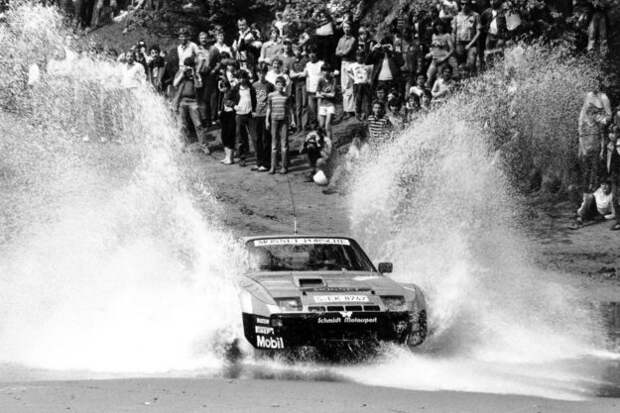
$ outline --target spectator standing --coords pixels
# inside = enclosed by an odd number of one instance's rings
[[[230,165],[234,163],[233,153],[234,154],[236,131],[236,114],[234,108],[236,103],[233,95],[233,91],[231,86],[224,75],[217,85],[222,96],[222,109],[219,114],[221,129],[221,138],[225,153],[225,157],[220,162],[226,165]]]
[[[587,93],[580,113],[579,122],[579,145],[578,156],[580,160],[583,181],[582,186],[584,193],[591,193],[596,185],[598,177],[600,159],[602,159],[605,144],[604,137],[605,129],[611,118],[611,109],[609,100],[606,94],[602,92],[602,79],[599,79],[596,90]]]
[[[588,27],[588,40],[587,51],[594,51],[598,39],[599,49],[601,54],[605,56],[608,52],[607,38],[608,20],[609,22],[608,11],[613,2],[610,0],[592,0],[591,5],[591,18]]]
[[[371,54],[370,61],[374,66],[373,71],[372,83],[375,88],[381,87],[389,90],[400,85],[400,69],[403,65],[402,56],[394,52],[392,41],[389,37],[384,37],[379,44],[374,46]]]
[[[440,0],[438,6],[439,13],[439,17],[444,23],[449,24],[452,20],[457,14],[459,9],[458,8],[458,4],[457,0]]]
[[[481,54],[483,63],[487,64],[490,56],[502,52],[508,31],[505,12],[502,0],[491,0],[490,7],[484,10],[481,16],[481,42],[483,52]]]
[[[385,115],[385,105],[381,102],[377,101],[373,103],[372,114],[368,118],[368,135],[371,142],[377,144],[382,142],[389,138],[391,130],[391,126],[389,119]]]
[[[153,86],[156,91],[163,94],[163,75],[164,77],[166,63],[164,59],[161,55],[161,51],[158,45],[152,45],[149,51],[149,56],[147,60],[148,68],[148,80]]]
[[[206,154],[210,153],[206,140],[205,132],[203,128],[199,113],[197,100],[198,96],[198,91],[202,86],[200,76],[196,73],[194,68],[195,64],[193,57],[188,57],[183,61],[183,65],[179,70],[174,80],[173,85],[177,90],[177,94],[175,98],[175,109],[180,116],[181,122],[186,138],[186,143],[192,143],[187,138],[191,133],[192,127],[195,132],[198,142],[201,148]]]
[[[386,116],[392,126],[394,130],[398,131],[402,129],[404,125],[404,118],[401,110],[402,106],[401,101],[397,98],[393,98],[388,101],[388,110]]]
[[[197,58],[197,70],[201,78],[203,86],[199,94],[199,107],[204,125],[208,125],[215,121],[217,108],[217,76],[215,70],[219,57],[219,52],[217,48],[213,46],[206,32],[201,32],[199,36],[199,42]]]
[[[260,40],[256,37],[256,33],[249,26],[245,18],[240,18],[237,23],[238,29],[238,35],[233,44],[232,49],[236,54],[236,60],[240,62],[240,63],[245,62],[248,68],[253,69],[260,53],[260,49],[256,48],[256,42]]]
[[[303,57],[301,46],[295,49],[295,54],[293,62],[292,62],[289,70],[289,74],[292,84],[292,91],[294,95],[295,109],[294,107],[295,120],[298,132],[302,131],[306,125],[303,122],[303,117],[304,111],[307,105],[305,67],[308,60],[305,55]]]
[[[286,93],[290,95],[290,79],[288,75],[283,71],[283,65],[281,59],[275,58],[271,65],[271,70],[269,70],[266,76],[266,80],[271,83],[275,86],[275,82],[279,77],[283,77],[286,82]]]
[[[220,54],[225,53],[226,53],[230,56],[234,55],[233,54],[231,48],[227,45],[225,44],[224,39],[225,39],[223,30],[220,26],[215,29],[215,35],[216,41],[214,45],[217,50],[218,50]]]
[[[257,62],[262,63],[271,64],[275,58],[281,54],[283,46],[280,40],[280,36],[279,31],[276,27],[272,27],[269,32],[269,40],[263,43],[261,49],[260,56]]]
[[[318,55],[320,59],[333,65],[335,64],[333,52],[335,43],[334,40],[335,37],[334,26],[331,16],[326,9],[321,9],[317,11],[316,16],[317,25],[314,34],[314,41],[317,47]]]
[[[266,80],[267,66],[263,64],[258,73],[259,79],[253,85],[256,97],[256,107],[254,112],[252,121],[254,134],[254,145],[256,153],[256,167],[251,169],[261,172],[270,170],[271,137],[270,132],[266,127],[266,118],[268,101],[268,97],[275,89],[274,85]]]
[[[292,110],[289,97],[285,91],[286,81],[283,77],[279,77],[275,83],[275,91],[268,95],[268,102],[266,118],[266,128],[270,130],[272,139],[271,152],[271,165],[269,173],[274,175],[277,167],[277,159],[278,149],[280,149],[281,155],[281,166],[280,173],[285,175],[288,171],[288,134],[289,126],[295,127]]]
[[[283,71],[288,74],[291,71],[292,65],[295,60],[295,52],[293,48],[292,41],[288,38],[284,38],[282,42],[283,43],[283,47],[278,57],[278,59],[282,61],[283,67]]]
[[[349,66],[355,62],[355,56],[357,48],[357,43],[356,39],[352,34],[352,28],[350,23],[344,22],[342,26],[344,34],[339,41],[335,53],[337,57],[341,59],[341,68],[340,72],[343,109],[346,119],[355,115],[355,102],[353,88],[353,80],[349,72]]]
[[[318,119],[318,99],[316,95],[318,84],[321,77],[321,69],[324,64],[324,61],[318,59],[316,47],[311,46],[308,51],[309,61],[306,63],[303,75],[306,80],[306,90],[308,114],[308,124]]]
[[[360,26],[358,30],[357,46],[358,50],[364,51],[364,56],[368,59],[371,54],[374,43],[370,37],[369,33],[368,28],[364,26]]]
[[[366,57],[363,50],[358,49],[356,53],[356,62],[352,63],[348,68],[348,72],[353,79],[353,89],[355,104],[355,113],[358,119],[359,120],[366,119],[370,113],[371,109],[370,106],[372,98],[371,79],[373,67],[374,66],[366,64]]]
[[[190,36],[189,29],[185,28],[181,28],[179,31],[179,39],[180,43],[177,48],[177,52],[180,65],[183,65],[187,58],[191,57],[193,62],[195,63],[195,59],[199,51],[198,47],[195,43],[190,41]]]
[[[325,130],[328,137],[332,140],[332,120],[335,113],[336,87],[336,79],[333,75],[331,66],[327,63],[324,63],[321,69],[321,77],[318,83],[316,95],[318,99],[318,112],[319,126]]]
[[[467,69],[470,74],[475,71],[478,54],[477,44],[480,37],[482,26],[480,16],[472,9],[473,0],[461,0],[461,10],[454,18],[452,22],[453,33],[455,40],[455,54],[459,63],[465,63]]]
[[[288,22],[284,20],[283,12],[279,11],[275,13],[275,19],[273,22],[273,26],[277,28],[279,32],[279,37],[283,37],[287,34],[285,32],[288,25]]]
[[[239,84],[233,89],[234,93],[235,106],[234,107],[236,115],[235,121],[236,125],[236,141],[237,155],[239,158],[239,167],[246,167],[246,158],[249,151],[249,138],[251,127],[252,113],[256,108],[257,103],[255,90],[250,82],[248,73],[244,71],[240,71],[239,76]]]
[[[432,39],[430,50],[426,57],[432,59],[427,71],[427,87],[430,88],[434,82],[437,72],[446,64],[452,66],[453,71],[457,69],[457,63],[454,54],[454,44],[452,35],[445,30],[445,24],[441,21],[436,21],[434,24],[434,32]]]

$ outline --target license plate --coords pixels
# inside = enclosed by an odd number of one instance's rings
[[[324,303],[345,302],[368,302],[369,300],[368,296],[364,295],[318,295],[313,297],[316,303]]]

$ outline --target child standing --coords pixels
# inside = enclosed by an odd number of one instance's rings
[[[253,116],[254,145],[256,153],[256,166],[251,169],[260,172],[264,172],[268,170],[270,166],[271,138],[270,133],[265,124],[268,101],[268,95],[274,91],[274,86],[265,79],[268,69],[267,65],[263,65],[258,72],[259,80],[253,84],[256,96],[256,107]]]
[[[325,130],[328,137],[332,140],[332,119],[335,114],[336,82],[336,80],[332,73],[332,69],[329,63],[324,63],[321,69],[321,77],[318,83],[316,95],[319,100],[318,104],[319,126]]]
[[[306,80],[306,91],[308,111],[308,124],[313,120],[317,119],[318,99],[316,95],[318,84],[321,77],[321,69],[324,63],[322,60],[318,60],[317,48],[313,45],[308,48],[308,53],[309,61],[306,63],[303,75]]]
[[[285,175],[288,171],[287,167],[288,151],[288,132],[289,126],[295,127],[295,122],[293,119],[293,115],[289,97],[285,91],[286,81],[285,77],[278,77],[275,82],[275,91],[269,94],[265,124],[266,128],[270,129],[272,138],[271,153],[271,166],[269,172],[271,174],[275,174],[277,162],[278,145],[281,152],[281,166],[280,173]]]
[[[356,62],[351,64],[348,69],[353,79],[353,90],[355,102],[355,108],[356,116],[358,120],[366,119],[370,113],[370,103],[372,98],[371,83],[371,78],[373,66],[366,64],[366,57],[363,50],[358,50],[356,53]]]
[[[302,53],[303,51],[301,47],[295,48],[294,58],[290,66],[289,76],[290,76],[292,83],[292,91],[294,95],[295,107],[295,120],[298,132],[302,132],[304,125],[302,119],[303,111],[307,104],[306,89],[306,79],[304,71],[306,64],[308,61],[306,57]]]
[[[391,128],[390,120],[385,115],[385,105],[381,102],[377,101],[373,103],[372,114],[368,118],[368,134],[369,138],[372,143],[379,143],[388,139]]]

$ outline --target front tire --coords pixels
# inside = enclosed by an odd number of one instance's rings
[[[405,343],[409,348],[413,348],[418,346],[422,344],[425,340],[427,336],[427,318],[426,313],[423,309],[418,315],[417,323],[412,324],[412,329],[407,335]]]

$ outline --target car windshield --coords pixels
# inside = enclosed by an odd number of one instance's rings
[[[275,239],[260,239],[249,241],[247,245],[249,252],[249,266],[251,271],[356,271],[373,272],[374,268],[371,263],[358,245],[348,239],[336,238],[279,238]]]

